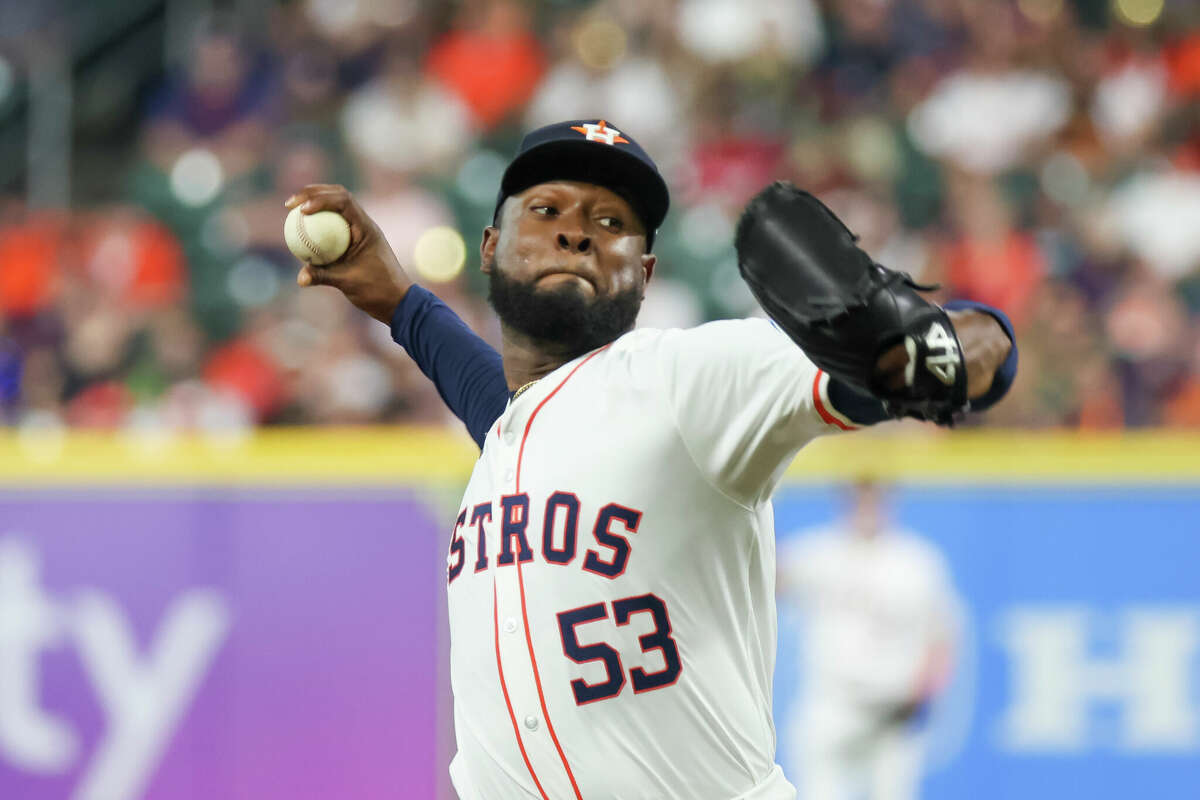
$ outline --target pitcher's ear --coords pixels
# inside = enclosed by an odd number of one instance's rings
[[[480,247],[481,267],[481,271],[486,274],[490,272],[490,266],[493,262],[500,235],[500,229],[495,226],[488,226],[484,228]]]
[[[649,283],[653,275],[657,261],[656,255],[649,253],[641,255],[643,269],[645,276],[645,282]]]

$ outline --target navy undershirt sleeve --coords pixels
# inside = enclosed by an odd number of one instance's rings
[[[1010,340],[1012,346],[1006,360],[996,371],[992,385],[987,393],[970,403],[970,411],[983,411],[994,405],[1007,394],[1015,379],[1018,365],[1018,349],[1013,325],[1007,316],[1000,310],[978,302],[966,300],[951,300],[942,307],[947,311],[966,310],[973,310],[987,313],[997,320]]]
[[[473,440],[482,448],[487,431],[502,413],[510,396],[503,372],[501,356],[468,327],[448,306],[426,289],[413,285],[394,312],[391,321],[392,338],[405,349],[425,375],[433,381],[442,399],[467,428]],[[1006,315],[997,309],[974,301],[956,300],[945,304],[946,310],[976,310],[991,314],[1001,325],[1013,344],[1009,356],[999,369],[987,394],[971,403],[971,411],[982,411],[992,406],[1007,393],[1016,375],[1018,356],[1014,330]],[[838,411],[860,426],[874,424],[888,419],[882,402],[831,377],[828,387],[830,401]]]
[[[947,311],[968,310],[982,311],[991,315],[999,322],[1012,343],[1009,355],[995,374],[991,388],[985,395],[970,402],[969,409],[973,411],[983,411],[994,405],[1005,396],[1014,381],[1017,369],[1018,355],[1015,333],[1011,322],[1002,311],[978,302],[963,300],[951,300],[942,307]],[[839,381],[831,376],[828,386],[829,401],[842,414],[858,425],[870,425],[889,419],[882,403],[874,397]]]
[[[882,402],[875,397],[835,378],[831,375],[827,387],[829,399],[834,408],[856,425],[863,426],[876,424],[891,418]]]
[[[432,293],[414,284],[391,316],[391,333],[393,340],[405,350],[421,370],[434,384],[446,405],[465,425],[473,440],[482,448],[488,430],[503,412],[509,397],[500,355],[464,323],[454,312]]]

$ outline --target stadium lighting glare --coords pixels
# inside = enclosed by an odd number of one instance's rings
[[[425,231],[418,239],[414,247],[414,267],[420,276],[432,282],[448,282],[460,274],[465,264],[467,252],[465,242],[457,230],[448,226],[436,226]]]
[[[1130,26],[1143,27],[1153,24],[1160,16],[1164,8],[1164,0],[1114,0],[1114,9],[1118,18]]]
[[[607,70],[617,65],[625,55],[627,47],[627,37],[625,31],[616,23],[607,19],[593,19],[584,23],[575,33],[574,44],[580,59],[586,66],[599,70]]]
[[[183,153],[176,161],[171,170],[170,183],[173,192],[180,201],[189,206],[197,207],[206,205],[214,199],[221,190],[224,180],[223,170],[219,160],[211,151],[203,148],[194,148]]]
[[[270,263],[264,259],[256,256],[248,256],[237,263],[227,276],[227,291],[238,305],[245,308],[255,308],[266,304],[277,296],[280,286],[280,281]]]

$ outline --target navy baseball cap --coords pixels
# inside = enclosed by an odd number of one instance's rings
[[[534,130],[523,138],[517,153],[503,175],[493,218],[495,223],[505,199],[537,184],[557,180],[571,180],[591,183],[610,189],[625,199],[642,221],[646,230],[647,251],[652,248],[655,234],[665,218],[669,205],[669,193],[665,182],[652,159],[631,137],[600,118],[559,122]]]

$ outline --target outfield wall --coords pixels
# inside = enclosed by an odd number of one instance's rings
[[[0,436],[0,798],[164,798],[414,798],[444,796],[448,738],[443,574],[450,518],[477,452],[464,435],[423,430],[268,431],[249,438],[179,439],[50,433]],[[966,637],[954,683],[929,718],[932,767],[926,798],[1200,797],[1200,436],[1145,434],[1105,437],[960,432],[948,436],[869,432],[817,442],[798,459],[777,496],[777,528],[784,539],[835,514],[839,481],[867,474],[899,482],[894,504],[900,521],[928,536],[946,555],[966,612]],[[777,687],[781,756],[789,749],[788,720],[798,684],[795,613],[783,608]]]

